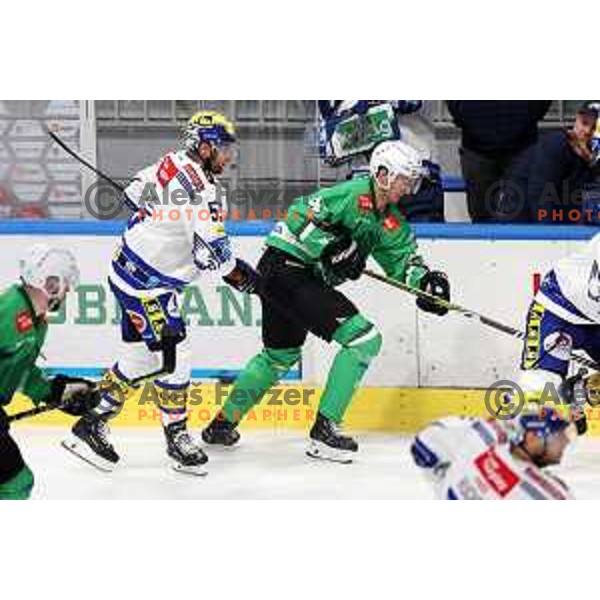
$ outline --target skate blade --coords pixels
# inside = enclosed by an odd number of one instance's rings
[[[238,442],[234,444],[229,445],[214,443],[209,443],[202,440],[202,444],[204,448],[209,449],[212,453],[212,451],[223,452],[232,452],[239,448],[242,442]]]
[[[178,462],[172,461],[171,464],[171,469],[178,473],[189,475],[197,477],[203,477],[207,475],[208,471],[204,465],[192,466],[187,466],[182,464]]]
[[[114,471],[116,464],[109,461],[99,456],[90,448],[84,443],[74,437],[61,441],[61,446],[68,451],[91,466],[103,472],[109,473]]]
[[[321,460],[343,464],[352,464],[356,453],[348,450],[339,450],[331,448],[324,443],[313,440],[311,440],[305,454],[314,459]]]

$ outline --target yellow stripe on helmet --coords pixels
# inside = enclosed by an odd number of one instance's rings
[[[210,110],[203,110],[194,114],[190,119],[188,123],[190,124],[208,128],[221,125],[228,134],[235,137],[235,129],[234,124],[221,113]]]

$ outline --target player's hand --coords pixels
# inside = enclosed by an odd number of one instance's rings
[[[321,263],[324,271],[330,279],[341,282],[348,280],[356,280],[360,277],[364,270],[366,265],[366,259],[362,254],[355,240],[347,236],[343,236],[330,243],[323,251],[321,258]]]
[[[236,267],[227,275],[223,277],[224,281],[238,291],[243,293],[254,294],[258,292],[260,277],[256,270],[249,264],[241,259],[236,258]]]
[[[53,378],[51,385],[51,393],[50,397],[47,401],[50,405],[55,406],[62,411],[73,416],[81,416],[91,411],[94,407],[98,405],[100,398],[94,382],[81,378],[74,378],[63,375],[58,375]]]
[[[440,271],[429,271],[421,278],[419,286],[421,290],[446,302],[450,302],[450,284],[446,274]],[[418,298],[416,302],[419,309],[440,316],[444,316],[449,312],[447,308],[439,304],[432,300],[425,298]]]

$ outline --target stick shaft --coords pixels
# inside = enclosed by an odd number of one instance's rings
[[[90,170],[111,184],[119,191],[124,192],[125,188],[109,176],[104,173],[99,169],[86,160],[69,147],[58,135],[48,130],[48,135],[66,152]]]
[[[45,405],[41,406],[37,406],[31,409],[14,414],[7,417],[8,424],[10,423],[48,412],[57,408],[56,406]]]
[[[414,296],[427,299],[451,311],[457,312],[468,318],[474,319],[478,321],[483,325],[521,340],[526,339],[526,334],[515,328],[495,320],[457,304],[451,303],[426,292],[367,269],[362,272],[371,278],[406,292]],[[596,362],[581,356],[576,355],[572,355],[571,360],[588,367],[600,371],[600,366]]]

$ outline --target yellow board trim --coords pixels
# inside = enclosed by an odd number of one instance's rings
[[[483,402],[485,390],[473,389],[412,388],[363,388],[358,390],[344,421],[345,426],[350,430],[395,433],[414,433],[431,421],[448,415],[465,416],[488,416]],[[273,394],[270,398],[271,405],[266,401],[253,409],[242,425],[242,429],[285,429],[306,430],[314,420],[321,391],[309,395],[310,388],[294,385],[274,388],[280,393],[278,398]],[[146,395],[146,402],[140,403],[139,393],[127,401],[120,415],[111,421],[111,426],[122,427],[160,427],[159,410]],[[192,401],[190,420],[193,427],[202,427],[222,406],[223,402],[216,404],[215,385],[204,384],[201,389],[201,402]],[[56,410],[48,413],[16,423],[16,428],[25,425],[57,425],[70,426],[75,419]],[[600,407],[592,409],[588,407],[587,411],[590,435],[600,435]],[[7,411],[10,415],[32,407],[27,398],[20,396],[15,399]],[[291,401],[288,405],[281,399],[285,393]],[[301,401],[305,392],[306,402]]]

